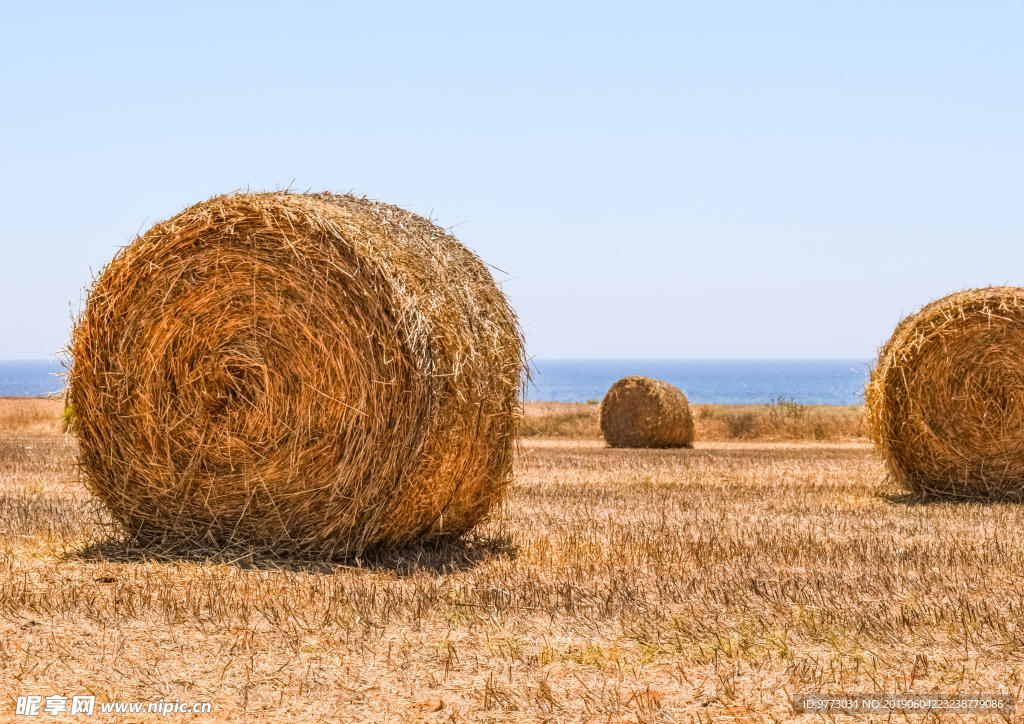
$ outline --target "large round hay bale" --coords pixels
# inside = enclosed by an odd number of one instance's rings
[[[523,344],[516,317],[484,264],[450,234],[421,217],[397,207],[349,195],[274,193],[225,195],[194,206],[155,226],[121,250],[97,277],[72,335],[69,391],[85,481],[130,536],[141,541],[225,546],[249,544],[285,553],[341,555],[467,532],[486,515],[508,485],[521,411]]]
[[[866,391],[866,423],[872,439],[894,480],[910,492],[968,497],[989,497],[1024,493],[1024,288],[995,287],[957,292],[929,304],[899,324],[891,338],[880,351]]]
[[[628,376],[619,380],[610,388],[601,404],[599,418],[601,431],[608,445],[612,447],[639,448],[668,448],[691,447],[694,437],[694,426],[686,395],[677,388],[663,381],[641,376]]]

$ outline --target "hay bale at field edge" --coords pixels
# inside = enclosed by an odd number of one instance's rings
[[[992,287],[959,291],[924,306],[919,312],[904,319],[881,350],[865,391],[866,427],[894,482],[913,493],[983,498],[1024,494],[1024,289],[1013,287]]]
[[[608,391],[600,406],[599,419],[600,428],[607,444],[612,447],[637,448],[668,448],[691,447],[694,437],[694,426],[687,397],[681,390],[663,381],[636,375],[620,379]]]
[[[99,273],[71,336],[68,403],[74,410],[83,479],[132,538],[144,542],[216,546],[253,545],[280,552],[334,556],[465,533],[485,517],[511,481],[513,451],[522,414],[523,342],[517,319],[484,263],[447,232],[420,216],[391,205],[349,195],[277,193],[232,193],[190,207],[131,242]]]

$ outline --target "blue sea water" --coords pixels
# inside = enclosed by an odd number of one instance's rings
[[[684,391],[691,402],[721,404],[764,404],[781,398],[803,404],[823,404],[838,405],[861,404],[872,360],[536,360],[531,363],[531,378],[526,399],[571,402],[602,399],[612,384],[626,375],[641,375],[663,380]]]
[[[17,360],[15,361],[0,361],[0,396],[38,396],[61,392],[64,386],[64,378],[56,376],[67,371],[58,360]]]
[[[531,367],[532,380],[527,391],[527,399],[578,402],[602,398],[613,383],[624,376],[637,374],[661,379],[682,389],[694,403],[761,404],[782,398],[804,404],[860,404],[871,361],[865,360],[533,360]],[[54,375],[65,371],[60,361],[0,361],[0,396],[36,396],[58,392],[63,388],[63,378]]]

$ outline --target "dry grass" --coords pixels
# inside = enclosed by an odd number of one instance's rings
[[[256,546],[320,556],[358,554],[365,549],[461,535],[486,516],[511,481],[524,361],[518,321],[486,265],[448,232],[424,218],[394,206],[345,194],[232,193],[200,203],[155,226],[120,250],[97,277],[71,336],[68,389],[84,480],[126,531],[139,541]]]
[[[714,440],[812,441],[827,442],[838,442],[864,439],[862,406],[803,405],[781,400],[765,405],[692,405],[697,431],[697,439]]]
[[[63,414],[63,403],[57,399],[39,398],[13,397],[8,398],[0,397],[0,435],[46,434],[53,435],[61,434],[60,422]]]
[[[863,439],[862,419],[863,409],[860,405],[843,406],[804,405],[780,400],[768,405],[722,405],[690,404],[698,441],[760,440],[767,441],[827,441],[836,442]],[[556,438],[601,439],[601,433],[598,421],[598,406],[580,403],[528,402],[525,407],[524,435]]]
[[[1008,504],[927,503],[882,489],[884,468],[865,443],[697,443],[693,450],[615,450],[598,441],[527,440],[517,463],[517,484],[478,538],[363,559],[347,566],[246,556],[244,551],[209,559],[202,552],[139,551],[110,537],[75,476],[74,450],[59,436],[0,439],[0,690],[0,717],[11,716],[16,695],[93,692],[102,700],[211,700],[214,721],[661,722],[787,721],[796,718],[787,696],[807,689],[822,692],[1020,690],[1024,668],[1023,592],[1024,508]],[[911,717],[910,721],[972,721],[970,716]]]
[[[567,438],[602,439],[599,423],[599,406],[595,404],[550,402],[525,402],[525,412],[522,430],[523,435],[529,437],[539,436],[544,437]]]

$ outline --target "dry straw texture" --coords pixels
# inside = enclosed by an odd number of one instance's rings
[[[910,492],[971,497],[1019,495],[1024,491],[1024,288],[995,287],[957,292],[930,304],[902,321],[881,351],[866,392],[867,428],[893,479]]]
[[[69,389],[85,479],[131,537],[146,542],[263,546],[280,552],[332,556],[464,533],[485,517],[508,484],[521,411],[522,339],[517,320],[485,265],[445,230],[401,208],[349,195],[263,193],[226,195],[199,204],[156,226],[121,250],[96,279],[72,335]]]
[[[600,427],[607,444],[613,447],[634,448],[668,448],[691,447],[694,437],[694,426],[686,396],[677,388],[665,382],[641,376],[627,376],[614,384],[609,390],[601,404],[599,416]]]

